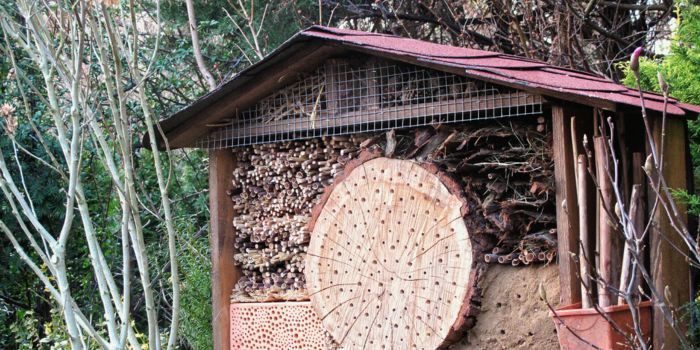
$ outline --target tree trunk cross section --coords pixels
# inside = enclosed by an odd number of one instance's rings
[[[346,168],[345,178],[338,178],[319,205],[312,220],[313,230],[306,261],[307,284],[313,305],[332,337],[345,348],[389,348],[398,344],[407,349],[434,349],[453,339],[464,326],[472,310],[471,305],[477,271],[470,235],[463,219],[464,197],[452,190],[460,188],[433,168],[425,167],[412,161],[383,158],[374,158]]]

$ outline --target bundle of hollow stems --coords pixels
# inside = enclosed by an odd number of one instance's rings
[[[306,293],[303,261],[310,236],[307,226],[311,210],[325,189],[348,161],[356,157],[359,150],[359,145],[367,136],[353,135],[251,146],[234,150],[238,166],[232,175],[232,186],[230,193],[235,215],[234,221],[236,254],[233,258],[243,271],[243,275],[235,286],[232,296],[233,302],[286,300],[300,300],[308,298]]]

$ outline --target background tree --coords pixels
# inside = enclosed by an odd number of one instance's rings
[[[0,189],[9,215],[0,218],[0,230],[24,264],[39,281],[51,303],[58,311],[53,314],[65,338],[58,343],[68,343],[72,349],[141,347],[143,343],[152,349],[176,347],[179,316],[179,276],[176,255],[176,236],[169,193],[169,172],[153,142],[148,148],[136,150],[134,130],[139,127],[155,138],[154,118],[142,81],[150,72],[151,65],[141,59],[157,53],[160,31],[159,19],[152,25],[139,26],[138,14],[144,14],[132,1],[122,12],[114,10],[112,2],[51,2],[19,1],[0,10],[4,54],[9,60],[14,85],[20,100],[3,104],[2,132],[13,150],[0,149]],[[54,188],[34,187],[34,191],[56,190],[58,205],[52,208],[60,219],[44,221],[36,208],[47,205],[34,198],[24,175],[27,165],[37,168],[32,174],[55,177]],[[169,281],[162,283],[152,272],[144,232],[150,225],[167,239]],[[158,195],[157,203],[141,186],[139,164],[151,162]],[[160,308],[156,296],[161,289],[168,289],[171,295],[169,321],[161,328]],[[34,153],[15,137],[19,124],[30,125],[28,137],[44,153]],[[152,50],[140,40],[139,30],[151,31],[155,38]],[[75,274],[71,267],[78,260],[91,275],[91,280]],[[132,304],[132,285],[138,286],[141,305]],[[84,250],[85,259],[74,259],[73,249]],[[95,169],[102,178],[87,177],[85,173]],[[29,338],[29,347],[36,345],[38,334]],[[88,282],[93,292],[81,294]],[[18,148],[27,159],[20,160]]]
[[[12,130],[12,139],[1,131],[0,145],[13,179],[23,178],[26,188],[22,188],[35,205],[38,220],[53,231],[63,223],[65,206],[64,183],[60,177],[48,176],[45,161],[61,151],[49,109],[45,102],[42,73],[30,56],[10,37],[3,44],[3,54],[16,53],[14,64],[6,54],[0,61],[0,73],[3,78],[0,88],[0,124]],[[181,310],[180,346],[204,349],[211,348],[209,250],[207,236],[207,165],[206,154],[200,151],[182,150],[169,153],[173,160],[163,168],[173,167],[169,191],[173,206],[173,224],[178,234],[177,246],[184,306]],[[187,22],[184,3],[171,1],[162,4],[160,31],[153,29],[158,23],[158,3],[146,2],[133,8],[139,29],[140,63],[150,68],[147,78],[141,81],[152,116],[166,116],[184,106],[209,89],[193,61]],[[68,342],[68,338],[59,309],[39,280],[24,278],[31,271],[16,253],[7,237],[3,233],[0,237],[3,263],[0,268],[0,342],[2,348],[40,348]],[[171,280],[168,236],[162,233],[162,210],[155,165],[150,161],[149,147],[138,143],[146,129],[140,96],[134,99],[137,80],[128,72],[123,72],[122,87],[133,149],[135,174],[139,188],[144,241],[154,285],[162,291],[153,295],[154,302],[161,311],[158,315],[160,325],[170,323],[173,296],[167,287]],[[196,2],[196,9],[205,19],[199,23],[203,32],[203,54],[218,83],[251,63],[245,57],[257,57],[252,50],[242,51],[247,45],[237,32],[236,26],[245,27],[246,19],[241,17],[237,9],[224,1]],[[113,179],[98,155],[102,151],[93,142],[82,143],[81,173],[89,207],[94,213],[98,239],[102,244],[103,254],[111,267],[121,263],[121,241],[116,235],[120,224],[114,217],[120,206]],[[66,264],[73,297],[81,302],[81,312],[98,321],[103,315],[95,278],[82,230],[74,225],[66,249]],[[300,28],[296,7],[281,2],[268,11],[266,20],[275,22],[265,27],[266,31],[259,33],[260,51],[264,52],[280,43]],[[131,316],[138,330],[146,330],[149,322],[145,316],[145,294],[138,284],[138,275],[132,273]],[[17,7],[23,4],[36,4],[32,15],[40,17],[50,11],[66,11],[64,2],[55,9],[44,7],[41,2],[0,3],[5,19],[22,19]],[[108,11],[126,11],[125,27],[115,27],[123,40],[129,39],[130,3],[105,3]],[[0,199],[0,217],[6,220],[11,233],[22,229],[13,218],[9,203]],[[103,86],[98,66],[93,62],[89,65],[90,83],[86,90]],[[115,133],[108,110],[99,119],[108,132]],[[100,20],[105,16],[99,11],[91,15]],[[43,137],[48,150],[37,139]],[[40,91],[33,91],[25,85],[30,84]],[[17,243],[27,244],[20,235]],[[95,59],[86,53],[86,62]],[[241,47],[240,51],[222,43]],[[258,27],[262,18],[254,17]]]
[[[666,38],[669,34],[669,21],[674,15],[673,1],[601,1],[597,0],[577,1],[570,0],[556,1],[546,0],[516,1],[506,0],[466,2],[462,1],[345,1],[323,0],[324,11],[331,14],[333,23],[344,23],[353,28],[384,32],[459,46],[476,48],[518,55],[537,59],[561,66],[585,70],[617,79],[621,76],[616,64],[627,60],[635,47],[642,46],[650,48],[660,39]]]

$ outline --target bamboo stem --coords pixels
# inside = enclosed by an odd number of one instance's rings
[[[577,138],[576,118],[574,115],[570,120],[570,130],[571,134],[572,146],[573,159],[578,159],[579,155],[579,150],[577,140]],[[575,173],[574,174],[577,185],[579,182],[579,178],[580,174],[577,170],[573,172]]]
[[[608,173],[609,169],[607,154],[605,150],[606,144],[605,138],[601,136],[595,136],[594,142],[597,176],[598,184],[601,198],[599,202],[599,261],[598,273],[600,277],[600,281],[598,291],[598,302],[600,307],[606,307],[611,305],[611,296],[608,287],[613,281],[612,275],[613,237],[613,233],[612,218],[609,217],[607,210],[612,208],[612,184]]]
[[[589,205],[588,191],[586,155],[578,155],[577,164],[577,192],[579,220],[579,259],[581,283],[582,308],[592,308],[591,287],[589,283],[591,274],[590,271],[591,264],[594,264],[594,258],[589,250],[590,244],[590,229],[588,219],[588,203]]]

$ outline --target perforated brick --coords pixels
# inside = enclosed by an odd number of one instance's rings
[[[283,303],[245,303],[231,304],[230,308],[231,326],[231,349],[328,349],[328,339],[321,324],[321,320],[308,302],[285,302]]]

